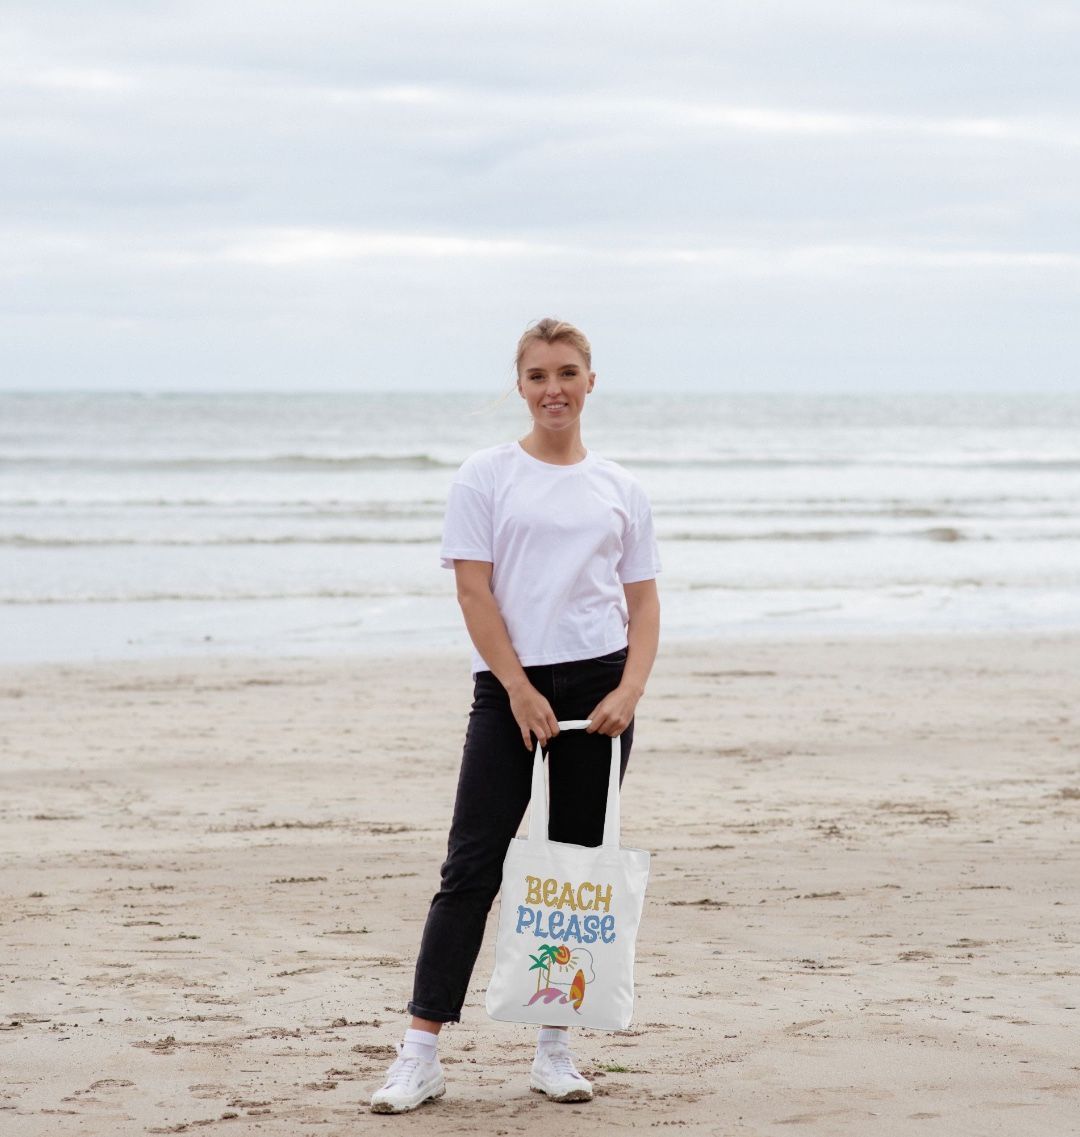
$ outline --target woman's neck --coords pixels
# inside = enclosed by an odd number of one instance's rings
[[[581,439],[580,430],[554,432],[540,431],[535,428],[518,442],[527,453],[541,461],[559,465],[570,465],[582,461],[588,455]]]

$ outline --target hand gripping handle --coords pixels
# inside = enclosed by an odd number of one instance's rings
[[[621,817],[620,812],[620,797],[621,735],[611,738],[611,751],[608,787],[602,847],[618,850],[620,842]],[[545,777],[542,747],[538,741],[533,762],[531,801],[528,837],[530,841],[548,841],[548,806],[547,783]],[[583,730],[591,724],[591,719],[558,721],[559,732],[571,730]]]

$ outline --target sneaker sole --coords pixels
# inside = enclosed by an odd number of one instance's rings
[[[592,1091],[584,1089],[573,1089],[560,1094],[547,1089],[538,1080],[532,1079],[530,1088],[534,1091],[545,1094],[554,1102],[565,1103],[587,1101],[592,1100]]]
[[[445,1084],[440,1087],[413,1104],[401,1106],[396,1106],[388,1102],[380,1102],[371,1105],[370,1111],[375,1113],[394,1114],[412,1111],[427,1102],[436,1099],[446,1094]]]

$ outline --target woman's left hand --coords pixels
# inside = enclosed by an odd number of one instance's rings
[[[609,693],[595,708],[588,717],[591,721],[590,726],[585,729],[587,733],[599,732],[610,737],[614,737],[623,733],[633,717],[640,696],[631,689],[620,686]]]

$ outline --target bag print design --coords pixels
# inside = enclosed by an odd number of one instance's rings
[[[536,990],[525,1005],[529,1006],[538,1001],[568,1003],[579,1013],[587,985],[596,979],[593,954],[581,944],[598,942],[611,943],[616,939],[615,917],[611,912],[612,884],[599,885],[585,880],[575,889],[572,883],[526,875],[525,880],[524,903],[518,904],[515,934],[563,940],[560,944],[542,944],[537,955],[528,955],[532,963],[528,971],[538,971]],[[564,906],[572,909],[568,916],[563,910]],[[542,977],[546,979],[546,986],[540,987]],[[579,917],[579,911],[586,911],[586,915]],[[570,948],[571,941],[580,946]]]

